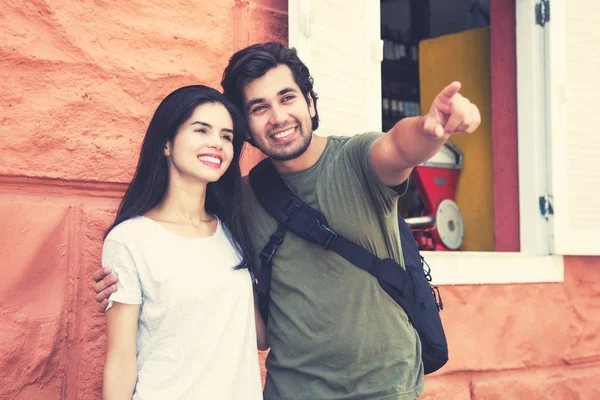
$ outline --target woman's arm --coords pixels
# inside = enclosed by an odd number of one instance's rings
[[[103,389],[102,400],[118,400],[122,399],[131,400],[135,387],[137,376],[136,339],[140,306],[139,304],[126,304],[114,302],[112,308],[106,312],[107,324],[107,349],[106,360],[104,368]]]
[[[266,327],[260,313],[257,298],[257,293],[253,288],[254,308],[255,316],[255,320],[257,339],[257,348],[262,351],[266,350],[270,347],[267,342],[266,331]]]

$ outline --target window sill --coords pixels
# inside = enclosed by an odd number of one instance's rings
[[[494,284],[543,283],[564,281],[564,265],[563,256],[557,255],[534,255],[515,252],[425,252],[420,252],[431,268],[432,282],[437,285],[461,285]]]

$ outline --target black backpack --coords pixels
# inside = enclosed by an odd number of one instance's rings
[[[260,254],[261,268],[257,289],[260,313],[266,324],[268,320],[269,299],[272,259],[283,240],[285,233],[290,231],[305,239],[335,252],[358,267],[368,272],[377,278],[381,287],[401,306],[418,333],[422,344],[422,357],[425,375],[431,373],[441,368],[448,361],[448,347],[439,312],[444,307],[437,287],[430,284],[431,278],[429,267],[421,256],[411,232],[403,218],[399,217],[399,231],[406,270],[393,259],[380,259],[362,247],[348,240],[333,230],[320,212],[308,206],[292,192],[278,174],[270,159],[265,159],[250,171],[250,183],[257,198],[268,213],[278,221],[278,227]]]

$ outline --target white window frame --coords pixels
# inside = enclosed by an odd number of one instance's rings
[[[600,139],[595,128],[600,122],[600,116],[596,110],[594,94],[600,89],[600,71],[597,67],[598,59],[594,54],[589,52],[589,46],[598,36],[596,18],[600,11],[598,3],[592,0],[551,0],[551,17],[546,30],[546,67],[547,118],[551,168],[550,191],[553,196],[555,215],[552,222],[552,233],[551,252],[555,254],[600,256],[600,217],[598,213],[600,200],[600,176],[597,171],[597,157],[600,152]]]
[[[519,171],[520,237],[520,252],[421,252],[432,269],[433,283],[443,285],[502,284],[564,282],[564,259],[562,255],[551,254],[551,237],[553,218],[542,216],[539,206],[539,197],[548,194],[549,176],[549,151],[546,136],[546,111],[545,48],[547,41],[547,34],[541,26],[535,24],[535,0],[517,0],[516,5],[518,132],[528,132],[518,135]],[[305,24],[311,19],[312,8],[308,0],[289,0],[289,45],[301,49],[306,45],[303,36],[311,28]],[[366,18],[379,25],[379,7],[372,7],[377,9],[374,17],[372,9]],[[378,40],[379,48],[374,51],[374,57],[379,57],[382,42]],[[373,91],[380,97],[380,87]],[[318,92],[319,82],[315,81],[315,88]],[[379,120],[377,129],[381,129],[381,120]]]

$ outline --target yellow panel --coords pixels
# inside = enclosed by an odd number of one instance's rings
[[[466,136],[456,135],[450,139],[464,152],[465,165],[460,175],[456,199],[465,220],[465,240],[461,250],[472,251],[492,251],[494,240],[493,173],[492,154],[491,119],[490,45],[489,27],[485,27],[433,39],[425,40],[420,43],[420,56],[421,106],[424,111],[428,110],[435,96],[449,83],[456,80],[463,84],[461,93],[479,107],[482,118],[482,124],[475,133]]]

